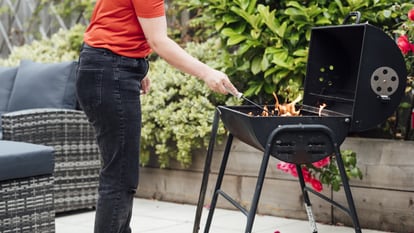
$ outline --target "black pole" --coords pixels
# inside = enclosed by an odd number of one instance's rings
[[[222,182],[227,164],[233,140],[233,135],[229,134],[226,145],[222,160],[222,161],[218,175],[216,185],[214,191],[213,197],[211,202],[209,212],[204,230],[204,233],[208,233],[209,232],[216,205],[218,199],[219,191],[221,188]]]
[[[349,208],[349,213],[352,219],[354,227],[356,233],[361,233],[360,223],[359,222],[352,194],[345,169],[342,158],[339,148],[335,145],[335,154],[338,167],[342,181],[343,186]]]
[[[193,229],[193,233],[198,233],[200,227],[200,223],[202,212],[203,205],[205,200],[205,196],[207,188],[208,180],[210,172],[211,166],[212,157],[215,143],[218,129],[219,121],[219,111],[220,110],[216,109],[213,122],[211,135],[209,143],[209,145],[206,157],[202,181],[200,191],[199,198],[196,211],[195,219]]]
[[[306,185],[304,179],[301,165],[300,164],[296,164],[296,168],[300,185],[304,201],[306,210],[308,216],[308,220],[312,231],[312,233],[318,233],[316,223],[313,215],[311,207],[312,205],[310,201],[309,195],[306,189]]]

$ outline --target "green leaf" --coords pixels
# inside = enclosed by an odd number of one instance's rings
[[[221,29],[222,29],[225,24],[225,22],[223,21],[216,21],[215,24],[215,29],[219,31]]]
[[[339,9],[339,11],[343,16],[345,13],[344,8],[341,0],[334,0],[335,4],[332,5]]]
[[[401,108],[408,109],[412,107],[410,103],[408,102],[401,102],[399,106]]]
[[[241,56],[245,53],[251,48],[251,44],[249,43],[242,43],[239,48],[237,52],[237,55]]]
[[[228,37],[227,44],[228,45],[234,45],[239,43],[245,40],[246,40],[247,37],[234,31],[232,28],[227,28],[229,27],[225,28],[220,32],[224,35]]]
[[[265,79],[266,78],[270,76],[276,72],[277,70],[277,68],[276,67],[272,67],[270,68],[265,70],[264,75]]]
[[[360,171],[358,168],[354,168],[350,170],[350,173],[351,177],[355,178],[360,177],[361,172]]]
[[[330,19],[329,21],[329,19],[324,17],[320,17],[315,23],[317,25],[328,25],[332,23]]]
[[[308,50],[306,49],[299,49],[293,52],[294,57],[295,56],[306,57],[308,56]]]
[[[281,38],[284,38],[288,24],[286,21],[282,23],[275,31],[277,35]]]
[[[249,88],[244,92],[245,96],[250,96],[255,95],[261,91],[262,89],[263,83],[261,82],[249,82]]]
[[[252,29],[250,32],[250,37],[251,35],[252,39],[256,40],[261,36],[261,32],[260,30]]]
[[[240,21],[239,20],[239,18],[232,14],[225,14],[224,16],[223,14],[222,20],[218,21],[216,21],[216,23],[220,22],[228,24],[236,22]]]
[[[288,8],[285,10],[285,14],[291,16],[298,16],[302,15],[302,16],[304,15],[303,12],[295,8]]]
[[[290,69],[291,68],[287,62],[286,63],[287,57],[287,53],[279,52],[273,54],[273,58],[271,62],[279,66]]]
[[[257,8],[260,15],[262,19],[269,29],[273,32],[277,33],[279,27],[278,26],[276,23],[275,10],[269,12],[269,6],[265,6],[261,4],[259,4]]]
[[[243,41],[246,40],[246,37],[242,35],[237,35],[229,37],[227,41],[227,45],[229,45],[229,46],[238,44]]]
[[[261,63],[261,70],[267,70],[270,65],[270,63],[267,58],[267,56],[263,56]]]
[[[389,10],[383,10],[383,12],[382,12],[384,17],[386,18],[390,18],[392,14],[393,13]]]
[[[251,66],[251,70],[254,75],[255,75],[262,71],[261,67],[261,63],[262,59],[260,56],[255,56],[252,61]]]
[[[260,16],[256,15],[252,15],[247,13],[247,12],[242,10],[239,8],[233,6],[233,7],[230,8],[231,11],[235,13],[239,16],[243,18],[246,22],[252,26],[253,28],[258,29],[261,22],[261,20]]]
[[[339,191],[340,189],[340,184],[337,182],[332,182],[332,185],[331,183],[332,187],[331,185],[332,189],[335,191]]]

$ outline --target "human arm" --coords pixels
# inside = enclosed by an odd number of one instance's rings
[[[167,25],[165,16],[160,17],[152,18],[145,18],[137,17],[143,30],[147,41],[151,48],[156,53],[170,64],[181,71],[197,77],[204,81],[209,88],[214,91],[219,93],[226,94],[230,91],[232,93],[239,93],[228,78],[227,75],[222,72],[212,68],[193,57],[189,54],[176,43],[167,36]]]

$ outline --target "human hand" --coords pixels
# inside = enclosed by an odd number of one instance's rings
[[[149,93],[150,87],[150,80],[147,75],[141,82],[141,92],[142,94],[146,94]]]
[[[240,93],[239,92],[236,87],[232,84],[227,75],[220,71],[213,69],[211,69],[207,74],[207,75],[202,78],[203,80],[210,89],[216,92],[223,94],[229,94],[229,93],[236,96]]]

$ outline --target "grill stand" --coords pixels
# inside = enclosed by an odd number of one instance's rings
[[[219,195],[221,195],[228,201],[237,208],[247,217],[247,221],[245,229],[245,233],[251,233],[266,172],[271,151],[274,151],[275,141],[280,134],[286,132],[298,132],[309,131],[329,137],[333,147],[341,177],[344,190],[347,200],[348,208],[317,192],[306,186],[302,172],[300,168],[300,164],[296,164],[300,186],[302,191],[309,222],[310,222],[312,233],[317,233],[316,223],[313,217],[309,193],[313,194],[345,212],[351,217],[354,227],[356,233],[361,233],[361,230],[348,180],[338,144],[335,140],[334,133],[327,126],[316,125],[287,125],[276,128],[269,136],[260,168],[254,194],[251,205],[250,210],[247,210],[221,189],[221,186],[230,152],[233,139],[233,135],[229,133],[223,156],[211,203],[209,212],[203,233],[209,232],[217,201]],[[216,110],[213,123],[211,136],[207,153],[199,198],[197,206],[193,229],[193,233],[198,233],[200,227],[200,223],[210,171],[213,152],[219,121],[219,111]]]

